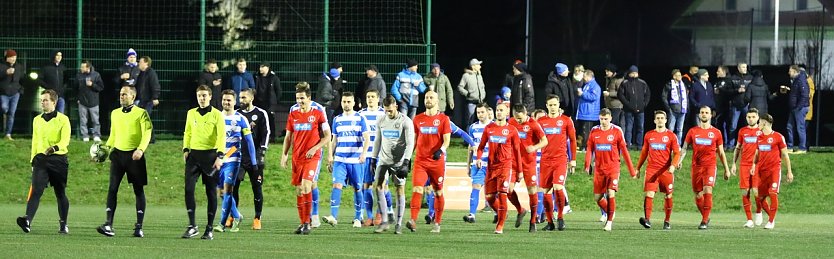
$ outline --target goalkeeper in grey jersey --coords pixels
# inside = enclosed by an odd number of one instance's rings
[[[378,204],[382,215],[387,215],[387,203],[384,197],[387,186],[386,180],[391,176],[391,180],[396,185],[397,207],[395,234],[401,234],[402,220],[405,209],[405,182],[411,166],[411,159],[415,141],[414,125],[411,119],[405,115],[398,112],[397,102],[390,94],[383,102],[386,116],[378,120],[373,152],[370,167],[375,169],[374,178],[374,188],[378,195]],[[389,229],[389,224],[384,220],[373,232],[381,233]]]

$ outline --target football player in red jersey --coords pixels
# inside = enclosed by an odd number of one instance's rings
[[[442,191],[445,178],[445,162],[446,150],[450,141],[451,130],[449,117],[438,110],[438,96],[436,92],[426,91],[425,100],[426,111],[414,117],[413,121],[416,138],[416,153],[412,179],[413,189],[411,204],[411,218],[405,226],[414,233],[416,229],[416,220],[420,210],[424,185],[428,180],[435,192],[435,215],[432,233],[439,233],[445,202],[445,198]]]
[[[495,122],[490,124],[485,127],[477,152],[477,157],[482,157],[485,147],[489,142],[489,150],[487,166],[486,181],[484,186],[486,198],[491,207],[495,209],[498,215],[498,219],[494,234],[503,234],[503,226],[506,219],[507,209],[507,196],[512,187],[510,182],[514,182],[514,177],[523,178],[523,169],[521,153],[521,141],[515,127],[508,124],[510,110],[507,104],[499,104],[496,108],[496,118]],[[483,160],[476,160],[476,166],[480,169],[483,165]]]
[[[758,204],[768,213],[768,222],[764,228],[767,229],[773,229],[775,224],[775,218],[778,207],[778,195],[781,185],[781,168],[783,160],[787,169],[787,182],[791,183],[794,178],[792,171],[786,143],[782,135],[772,130],[773,120],[772,115],[766,114],[761,117],[759,124],[762,133],[758,138],[757,144],[758,146],[754,159],[754,166],[751,170],[751,175],[755,169],[760,178],[760,183],[758,187],[758,195],[756,199]],[[770,205],[765,199],[770,198]]]
[[[758,174],[751,174],[751,169],[753,165],[753,160],[757,147],[758,136],[762,134],[758,125],[759,117],[759,111],[755,108],[750,108],[746,114],[746,119],[748,126],[739,129],[737,138],[738,142],[735,149],[733,157],[733,163],[731,167],[731,174],[738,172],[739,178],[739,186],[741,190],[743,205],[747,220],[743,227],[750,228],[762,224],[762,217],[761,208],[757,202],[756,206],[756,212],[755,223],[752,213],[751,196],[755,199],[758,195],[757,189],[760,180]],[[740,160],[740,170],[737,171],[736,163]]]
[[[538,201],[538,180],[536,174],[536,152],[544,147],[548,145],[548,140],[538,122],[527,115],[527,110],[523,104],[515,104],[513,108],[513,119],[509,120],[509,124],[516,128],[522,145],[522,161],[524,170],[523,173],[523,178],[516,179],[516,182],[524,180],[528,193],[531,216],[528,232],[536,232],[536,221]],[[522,224],[523,218],[527,211],[520,206],[516,192],[512,191],[510,195],[511,202],[519,211],[515,225],[516,229]]]
[[[619,177],[621,164],[620,157],[622,155],[626,162],[630,175],[637,176],[629,155],[622,131],[618,126],[611,124],[612,115],[610,109],[604,108],[599,112],[600,125],[592,128],[587,140],[587,150],[585,164],[585,169],[586,173],[591,174],[590,167],[591,160],[593,160],[597,172],[593,174],[594,178],[594,198],[600,208],[607,211],[607,220],[604,226],[603,230],[608,231],[612,231],[613,220],[616,209],[616,204],[615,195],[618,190]],[[607,193],[607,200],[602,197]]]
[[[712,191],[715,184],[717,167],[716,162],[716,154],[718,154],[724,167],[724,179],[728,180],[731,174],[724,152],[722,134],[718,129],[711,126],[712,111],[710,107],[706,106],[699,107],[698,122],[698,126],[691,128],[687,133],[682,149],[682,154],[677,166],[679,170],[685,155],[685,151],[687,147],[692,146],[693,152],[691,177],[692,181],[692,187],[695,194],[696,205],[701,213],[702,219],[698,229],[708,229],[709,219],[713,203],[713,196]]]
[[[651,224],[650,220],[653,206],[653,200],[656,192],[660,191],[665,193],[664,207],[665,217],[663,229],[668,231],[671,227],[669,222],[673,206],[674,176],[675,168],[672,161],[678,161],[680,154],[680,150],[675,133],[666,128],[667,119],[667,115],[665,111],[657,110],[654,114],[655,129],[646,133],[644,139],[643,147],[638,162],[637,168],[638,172],[648,157],[648,164],[645,172],[644,193],[645,191],[644,206],[644,216],[639,219],[640,224],[646,228],[651,228]],[[634,178],[639,178],[639,174]]]
[[[565,187],[568,170],[573,170],[576,165],[576,135],[574,125],[570,117],[563,114],[561,109],[558,95],[549,95],[546,104],[549,113],[537,120],[542,127],[548,140],[548,145],[542,148],[542,154],[539,183],[540,191],[544,193],[543,198],[545,214],[547,218],[548,224],[542,230],[551,231],[557,229],[561,231],[565,228],[563,217],[564,212],[567,210],[567,193]],[[555,192],[555,206],[558,210],[557,219],[557,224],[554,225],[553,220],[554,198],[551,191]]]

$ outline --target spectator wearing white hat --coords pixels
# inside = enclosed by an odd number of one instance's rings
[[[458,87],[458,91],[465,99],[467,103],[467,109],[465,115],[466,123],[463,124],[465,125],[471,124],[474,120],[473,114],[474,116],[476,105],[484,101],[486,95],[485,86],[481,72],[481,65],[483,62],[475,58],[474,58],[469,61],[469,67],[465,69]]]

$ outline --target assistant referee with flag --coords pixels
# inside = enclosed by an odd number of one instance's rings
[[[32,175],[30,189],[26,209],[26,215],[17,218],[17,225],[26,233],[30,232],[30,224],[38,208],[41,197],[48,183],[53,187],[57,200],[59,219],[59,233],[68,235],[67,220],[69,204],[65,191],[67,182],[68,170],[68,161],[66,156],[71,135],[71,127],[68,117],[56,111],[57,93],[53,90],[46,90],[40,96],[40,101],[43,113],[33,119],[33,125],[31,152]]]
[[[120,90],[119,96],[120,106],[111,112],[111,121],[110,134],[106,146],[111,149],[109,156],[110,162],[110,177],[106,205],[106,222],[97,228],[97,232],[108,237],[114,237],[113,220],[117,204],[117,196],[122,179],[127,175],[127,179],[132,185],[136,200],[135,204],[137,221],[134,226],[134,237],[144,237],[143,225],[146,203],[144,188],[147,183],[147,173],[146,162],[144,154],[150,141],[153,126],[150,117],[146,110],[134,105],[137,90],[131,86],[123,86]]]

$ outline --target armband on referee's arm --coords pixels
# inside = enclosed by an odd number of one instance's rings
[[[224,152],[218,151],[217,152],[217,158],[219,159],[223,159],[224,155],[225,155]]]
[[[188,148],[184,148],[182,149],[183,153],[189,153],[190,151],[190,149]]]

